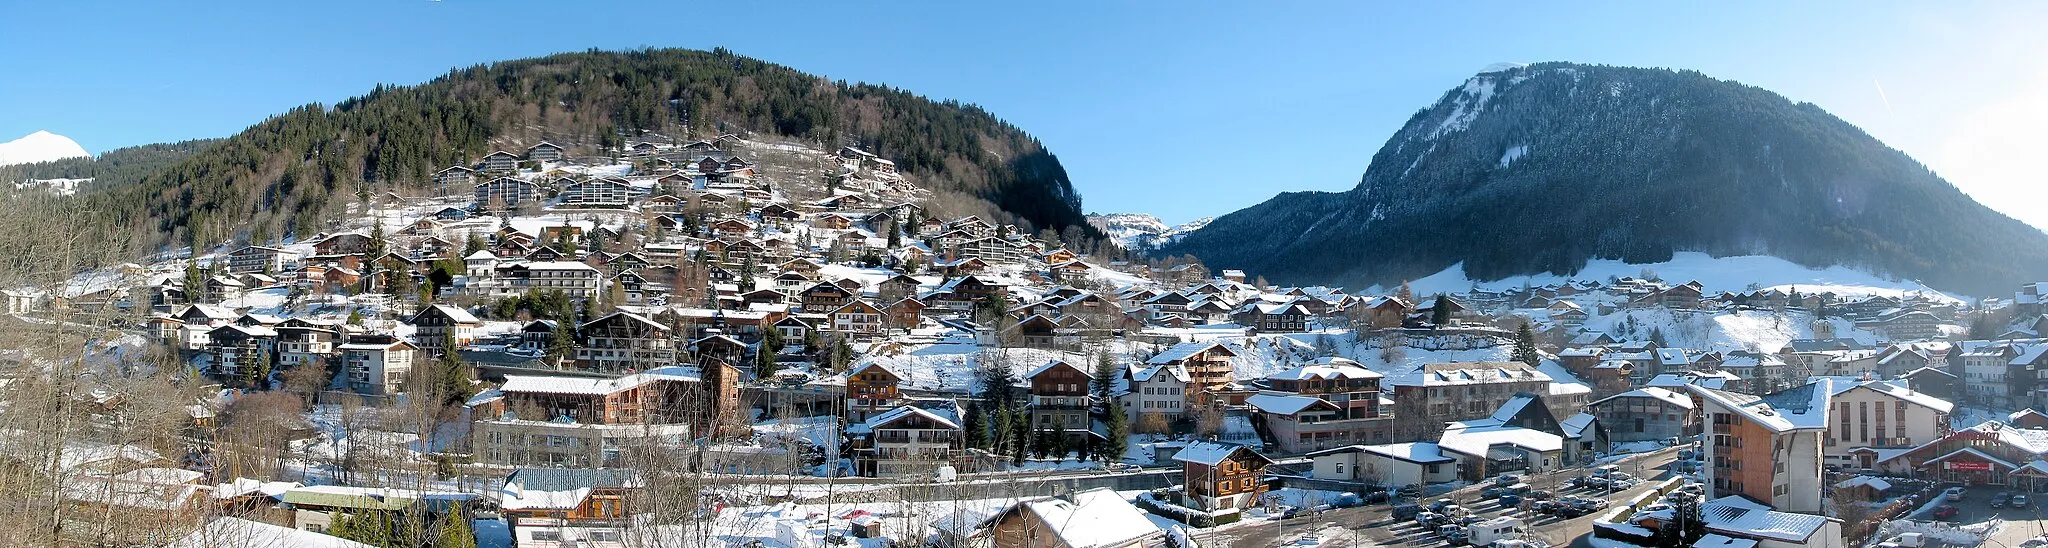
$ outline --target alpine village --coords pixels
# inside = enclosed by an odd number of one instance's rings
[[[508,127],[415,145],[438,163],[384,161],[336,179],[325,162],[391,146],[399,130],[291,151],[291,167],[229,194],[183,193],[196,212],[167,224],[178,235],[127,256],[80,260],[110,246],[82,235],[98,209],[51,207],[28,240],[6,239],[0,387],[0,467],[13,545],[418,547],[893,546],[1112,547],[1448,545],[1747,548],[1978,545],[2007,530],[1952,524],[1965,497],[2023,509],[2048,472],[2048,284],[2013,285],[1974,299],[1916,287],[1732,283],[1645,264],[1500,284],[1395,282],[1345,287],[1270,283],[1248,264],[1213,265],[1124,239],[1113,222],[1046,215],[1070,189],[1015,198],[1014,161],[991,168],[843,117],[829,130],[762,122],[684,96],[644,120]],[[429,88],[381,88],[370,97],[267,121],[252,134],[323,116],[341,120]],[[269,191],[278,207],[324,183],[334,207],[258,218],[232,205]],[[964,129],[992,154],[1029,159],[1037,144],[995,124]],[[170,150],[188,171],[211,150],[260,150],[240,137]],[[32,180],[8,188],[13,205],[59,203],[65,196]],[[884,93],[816,79],[824,94]]]

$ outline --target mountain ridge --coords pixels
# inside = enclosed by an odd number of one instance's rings
[[[44,130],[39,130],[25,136],[0,144],[0,166],[44,163],[73,158],[88,158],[92,156],[87,150],[70,138]]]
[[[1195,255],[1214,268],[1246,268],[1283,283],[1388,284],[1427,275],[1459,262],[1478,279],[1544,272],[1569,274],[1595,258],[1657,263],[1685,250],[1721,256],[1772,255],[1811,267],[1842,265],[1920,280],[1939,289],[1993,295],[2048,272],[2048,235],[1977,203],[1909,157],[1809,103],[1796,103],[1766,90],[1693,72],[1551,62],[1476,74],[1417,112],[1375,154],[1357,186],[1344,192],[1290,192],[1225,216],[1158,252]]]

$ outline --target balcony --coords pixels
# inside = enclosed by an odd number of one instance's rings
[[[1712,426],[1712,432],[1718,434],[1727,434],[1732,432],[1732,424],[1722,423],[1714,423]]]

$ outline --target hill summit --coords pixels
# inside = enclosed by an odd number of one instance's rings
[[[1281,283],[1386,284],[1427,276],[1459,263],[1477,281],[1544,272],[1569,276],[1596,258],[1641,263],[1669,262],[1677,251],[1698,251],[1717,256],[1771,255],[1810,267],[1845,266],[1975,295],[1995,294],[2048,273],[2048,235],[1977,203],[1919,163],[1812,104],[1796,103],[1770,91],[1689,71],[1553,63],[1499,66],[1470,78],[1418,112],[1374,155],[1359,184],[1346,192],[1290,192],[1224,217],[1159,250],[1167,254],[1193,254],[1213,267],[1255,270]]]

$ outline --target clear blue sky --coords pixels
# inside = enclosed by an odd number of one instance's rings
[[[0,142],[40,129],[70,136],[94,152],[128,145],[226,135],[298,104],[337,101],[384,83],[414,84],[474,63],[593,48],[718,47],[834,78],[885,83],[930,96],[977,103],[1033,133],[1061,158],[1092,211],[1143,211],[1174,222],[1227,213],[1285,190],[1350,188],[1380,145],[1408,116],[1489,63],[1557,60],[1695,69],[1819,104],[1927,163],[1982,201],[2039,226],[2048,226],[2048,208],[2020,209],[2045,193],[2033,161],[2048,144],[2048,33],[2038,29],[2048,4],[1594,3],[1562,8],[1523,1],[1419,6],[1406,3],[984,2],[665,3],[385,1],[324,3],[227,1],[184,3],[13,2],[0,27]],[[1230,168],[1226,159],[1258,158],[1256,171]]]

